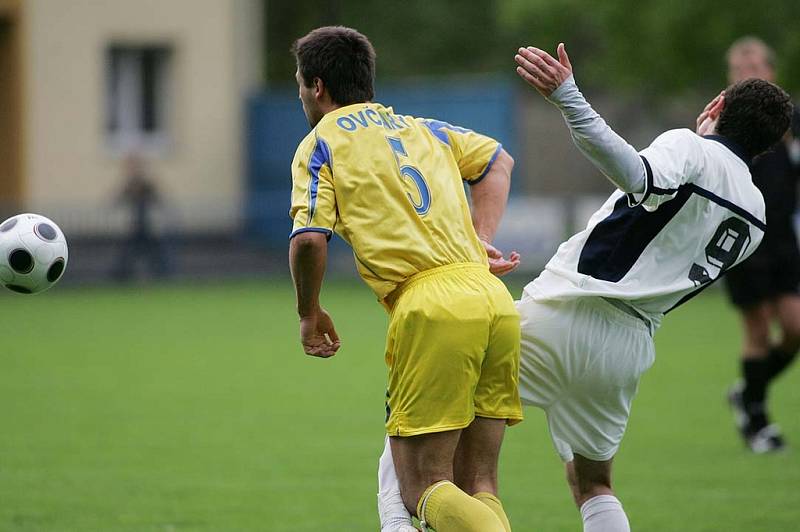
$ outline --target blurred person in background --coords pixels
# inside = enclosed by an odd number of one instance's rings
[[[129,281],[133,276],[138,261],[146,261],[153,276],[159,278],[167,276],[169,272],[169,263],[166,249],[154,226],[153,215],[155,210],[163,205],[159,192],[154,182],[148,175],[148,171],[144,161],[138,153],[131,153],[125,159],[123,165],[125,181],[116,203],[129,211],[129,230],[122,242],[120,252],[112,274],[115,279],[122,282]]]
[[[800,174],[800,113],[795,106],[791,130],[771,150],[755,160],[751,167],[753,182],[764,196],[768,226],[763,241],[755,253],[727,276],[726,285],[730,299],[737,308],[742,319],[744,342],[741,354],[741,379],[729,390],[729,401],[734,412],[738,429],[748,448],[757,453],[775,451],[784,448],[784,440],[777,425],[771,424],[767,406],[768,387],[792,363],[800,346],[800,255],[793,219],[797,206],[797,181]],[[751,77],[775,82],[775,52],[756,37],[743,37],[732,44],[727,54],[729,83],[736,83]],[[779,337],[772,340],[770,332],[773,323],[780,329]]]

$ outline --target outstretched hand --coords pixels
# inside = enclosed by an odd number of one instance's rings
[[[521,257],[516,251],[512,251],[508,259],[505,258],[502,252],[484,240],[480,240],[486,251],[488,258],[490,272],[499,277],[511,272],[515,270],[521,263]]]
[[[515,69],[520,77],[547,98],[567,79],[572,75],[572,67],[563,43],[560,43],[557,48],[558,60],[543,50],[530,46],[526,48],[520,48],[515,56],[515,60],[519,66]]]
[[[325,310],[320,308],[318,311],[311,315],[300,318],[300,329],[301,341],[304,351],[308,355],[323,358],[328,358],[334,356],[342,344],[335,330],[331,317]]]

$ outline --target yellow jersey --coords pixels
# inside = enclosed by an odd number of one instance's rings
[[[439,121],[395,114],[393,110],[376,103],[361,103],[343,107],[326,114],[298,146],[292,165],[293,184],[290,214],[294,224],[291,236],[308,231],[325,233],[329,237],[335,230],[352,248],[359,273],[382,303],[405,280],[420,272],[455,263],[487,264],[487,255],[474,230],[463,183],[476,184],[486,175],[501,149],[501,145],[489,137]]]

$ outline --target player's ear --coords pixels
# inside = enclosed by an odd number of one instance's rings
[[[313,79],[314,89],[314,94],[317,99],[321,99],[325,91],[325,87],[324,82],[319,77]]]

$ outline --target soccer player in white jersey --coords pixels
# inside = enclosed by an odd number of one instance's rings
[[[563,243],[539,277],[525,287],[518,309],[521,315],[522,335],[520,390],[523,403],[540,407],[546,412],[552,441],[566,467],[568,480],[586,532],[629,532],[628,519],[611,486],[612,462],[623,436],[640,377],[654,362],[653,335],[664,315],[690,299],[752,253],[760,243],[766,227],[764,202],[749,173],[748,162],[778,141],[788,129],[793,108],[787,93],[767,81],[751,79],[732,85],[711,101],[698,118],[696,132],[684,128],[665,132],[640,154],[605,123],[579,92],[563,43],[558,46],[558,60],[536,47],[521,48],[515,58],[519,75],[561,111],[578,149],[618,188],[591,218],[586,229]],[[386,451],[380,462],[379,480],[382,494],[395,484]]]

